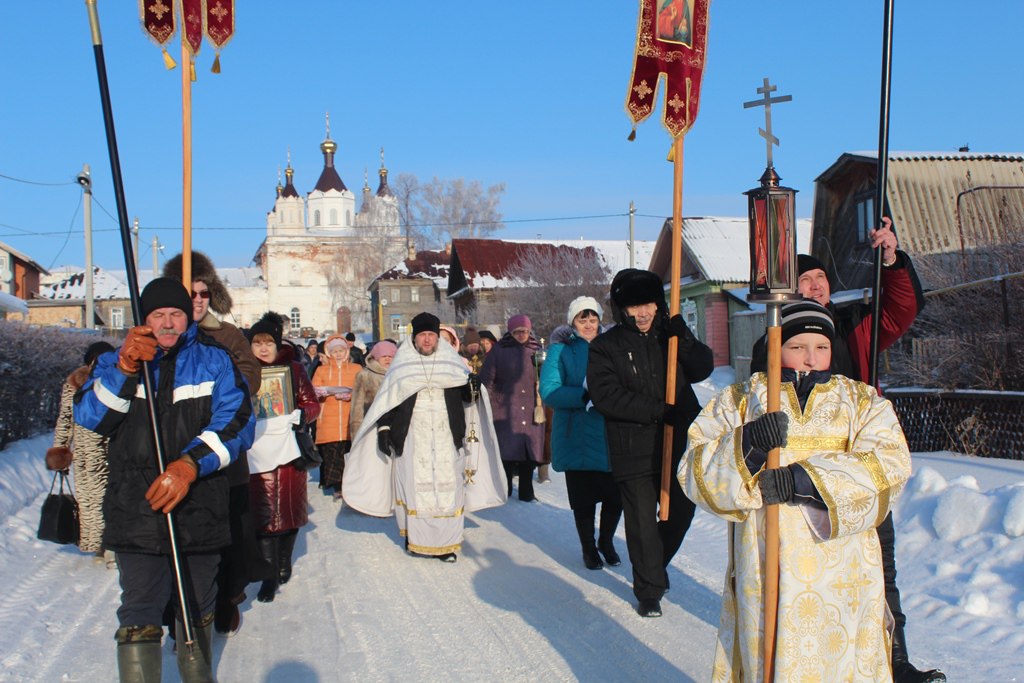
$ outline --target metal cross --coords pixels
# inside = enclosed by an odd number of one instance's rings
[[[765,106],[766,129],[759,128],[759,133],[766,141],[767,164],[769,168],[773,167],[773,154],[772,145],[779,145],[779,139],[772,134],[771,115],[771,104],[792,101],[792,95],[771,97],[770,93],[775,92],[777,87],[769,84],[769,80],[766,76],[763,80],[763,86],[758,88],[757,93],[764,95],[761,99],[745,102],[742,107],[747,108],[759,106]]]

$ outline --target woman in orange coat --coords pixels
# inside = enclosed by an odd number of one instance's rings
[[[344,469],[344,457],[351,445],[351,436],[349,428],[352,394],[356,375],[362,370],[361,366],[351,361],[349,342],[341,335],[333,335],[325,341],[326,358],[316,370],[312,380],[322,407],[317,423],[316,439],[323,461],[320,470],[320,487],[324,489],[333,488],[335,499],[340,499],[342,478]]]

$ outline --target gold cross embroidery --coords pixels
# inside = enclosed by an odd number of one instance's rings
[[[224,17],[229,13],[218,0],[218,1],[212,9],[210,9],[210,13],[217,17],[218,21],[223,21]]]
[[[677,92],[673,97],[667,104],[673,108],[676,114],[678,114],[680,109],[685,108],[685,103],[680,99]]]
[[[860,560],[854,559],[846,575],[847,579],[839,578],[829,586],[838,593],[847,595],[847,603],[853,611],[857,611],[859,605],[861,589],[868,587],[873,583],[868,574],[861,569]]]
[[[645,99],[647,95],[651,94],[653,91],[648,85],[646,80],[642,80],[638,85],[632,89],[637,93],[639,99],[641,100]]]
[[[155,15],[158,20],[162,20],[163,16],[169,11],[170,11],[170,7],[164,4],[161,0],[157,0],[156,2],[149,6],[149,11]]]

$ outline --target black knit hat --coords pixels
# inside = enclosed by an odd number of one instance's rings
[[[263,315],[257,322],[253,324],[249,330],[249,336],[250,342],[254,339],[257,334],[266,334],[272,337],[277,347],[281,349],[282,343],[284,318],[279,314],[271,311]]]
[[[219,278],[213,263],[204,253],[192,250],[191,277],[193,281],[200,281],[207,285],[210,293],[210,309],[221,315],[227,315],[233,306],[233,302],[227,288]],[[182,277],[182,254],[178,254],[167,261],[163,269],[163,275],[180,281]]]
[[[440,320],[435,316],[427,312],[423,312],[416,315],[411,321],[413,337],[422,332],[429,331],[440,334]]]
[[[143,321],[155,310],[168,307],[180,309],[186,314],[188,321],[192,321],[192,305],[189,293],[179,280],[164,277],[151,280],[143,290],[141,296],[141,305]]]
[[[820,269],[828,275],[828,271],[822,262],[814,257],[806,254],[798,254],[798,275],[801,275],[811,270]]]
[[[664,308],[664,287],[660,277],[651,271],[630,268],[619,271],[613,279],[610,290],[612,302],[622,311],[627,307],[651,303],[655,303]]]
[[[804,333],[813,333],[820,334],[833,341],[835,335],[834,321],[828,309],[812,299],[806,299],[802,301],[781,306],[782,339],[784,343],[794,336]]]

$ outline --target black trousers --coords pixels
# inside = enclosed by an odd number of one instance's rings
[[[517,473],[519,478],[518,485],[518,496],[521,501],[532,501],[535,499],[533,482],[533,472],[538,464],[532,461],[507,461],[503,460],[502,463],[506,475],[508,488],[507,491],[508,497],[512,496],[513,485],[512,480]]]
[[[592,526],[597,509],[597,505],[601,503],[600,537],[610,539],[614,534],[622,513],[622,505],[619,490],[610,472],[575,470],[566,470],[565,479],[569,503],[577,520],[588,520]]]
[[[121,588],[121,605],[117,611],[119,626],[160,625],[165,608],[174,596],[174,579],[170,556],[117,552],[116,557]],[[193,619],[197,620],[213,612],[217,591],[216,579],[221,554],[214,552],[187,555],[183,557],[184,573],[190,588],[189,596]],[[177,607],[177,599],[172,601]]]
[[[669,586],[666,568],[680,547],[692,521],[695,509],[694,503],[687,498],[675,480],[670,484],[669,519],[663,522],[658,520],[658,509],[660,493],[660,473],[645,477],[618,481],[623,510],[627,547],[633,573],[633,591],[638,600],[660,600]]]
[[[886,601],[893,615],[897,628],[904,628],[906,621],[906,617],[902,610],[900,593],[896,584],[895,545],[895,532],[891,511],[876,529],[881,549]]]

